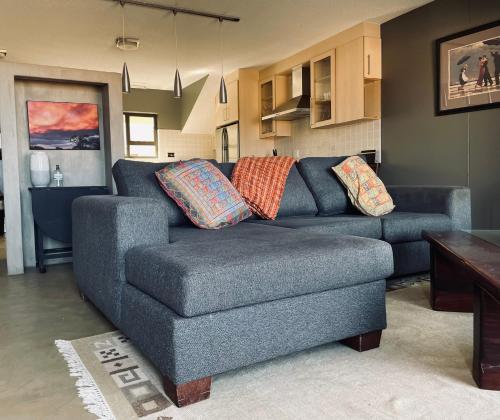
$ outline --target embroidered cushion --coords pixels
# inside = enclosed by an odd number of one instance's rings
[[[238,192],[227,178],[223,175],[221,171],[208,161],[199,159],[193,159],[188,161],[181,161],[168,164],[162,169],[155,173],[160,185],[169,197],[173,199],[186,215],[196,226],[206,229],[217,229],[235,224],[249,217],[252,213]]]
[[[294,158],[283,156],[278,157],[245,157],[238,160],[232,173],[232,182],[253,212],[265,219],[275,220],[278,212],[289,172],[294,163]]]
[[[354,206],[365,215],[374,216],[381,216],[390,213],[395,207],[391,197],[388,193],[383,183],[365,161],[358,156],[351,156],[336,166],[332,168],[333,170],[347,190],[349,198]]]

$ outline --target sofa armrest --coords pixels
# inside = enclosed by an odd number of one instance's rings
[[[451,219],[452,225],[452,229],[470,229],[471,225],[471,210],[470,189],[467,187],[443,186],[387,186],[387,189],[393,200],[397,211],[428,213],[439,213],[448,215]]]
[[[167,205],[161,200],[133,197],[111,196],[85,196],[74,200],[72,207],[73,251],[73,266],[78,286],[83,293],[117,326],[119,326],[121,291],[125,281],[125,263],[124,258],[127,251],[133,247],[141,245],[165,244],[169,243]]]

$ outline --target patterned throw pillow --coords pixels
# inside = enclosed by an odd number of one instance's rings
[[[336,166],[332,168],[342,183],[347,189],[349,197],[353,205],[365,215],[374,216],[381,216],[390,213],[395,207],[391,197],[388,193],[383,183],[365,161],[358,156],[351,156]]]
[[[251,216],[251,212],[238,192],[227,178],[223,175],[221,171],[208,161],[199,159],[193,159],[188,161],[182,161],[171,163],[155,173],[162,188],[177,204],[191,221],[198,227],[206,229],[217,229],[235,224]]]
[[[279,210],[280,204],[284,191],[287,178],[291,168],[295,162],[293,158],[284,156],[276,157],[244,157],[238,160],[233,170],[231,178],[232,182],[253,212],[265,219],[275,220]]]

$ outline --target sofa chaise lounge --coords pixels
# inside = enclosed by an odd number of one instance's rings
[[[428,247],[421,237],[422,229],[443,230],[468,228],[470,224],[470,204],[469,189],[460,187],[389,187],[397,211],[380,218],[363,216],[355,211],[330,168],[343,158],[306,158],[297,163],[290,172],[277,219],[270,221],[254,218],[220,230],[204,230],[194,227],[157,184],[154,173],[166,164],[120,160],[112,168],[119,196],[95,196],[78,198],[73,205],[73,239],[74,269],[79,289],[150,359],[162,375],[166,393],[178,407],[209,398],[212,375],[333,341],[340,341],[360,351],[378,347],[382,331],[386,326],[385,297],[385,279],[390,276],[429,270]],[[234,165],[215,163],[228,177]]]

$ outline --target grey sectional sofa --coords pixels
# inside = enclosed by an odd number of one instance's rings
[[[329,169],[344,158],[306,158],[297,163],[290,172],[277,219],[273,221],[252,218],[235,226],[219,230],[202,230],[193,226],[157,184],[153,173],[165,165],[121,160],[114,165],[113,172],[119,196],[80,197],[73,203],[73,239],[74,269],[79,289],[156,365],[164,380],[165,391],[179,407],[207,398],[210,393],[211,376],[229,370],[333,341],[340,341],[360,351],[377,347],[386,324],[385,301],[385,279],[390,276],[429,270],[428,247],[421,237],[422,229],[442,230],[470,227],[470,204],[469,189],[460,187],[389,187],[396,204],[396,212],[380,218],[363,216],[351,207],[343,188]],[[219,164],[220,169],[229,177],[233,164]]]

